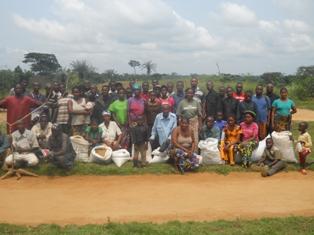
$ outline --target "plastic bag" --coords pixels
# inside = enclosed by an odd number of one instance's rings
[[[202,164],[206,165],[215,164],[221,164],[225,163],[221,160],[220,153],[220,152],[218,148],[218,140],[214,138],[207,138],[209,139],[199,141],[198,147],[200,148],[201,152],[202,160]]]
[[[130,154],[127,150],[123,149],[118,150],[114,151],[112,153],[112,160],[116,165],[116,166],[120,167],[128,161],[131,160]]]
[[[275,131],[271,134],[274,144],[274,146],[278,148],[281,152],[282,154],[283,160],[287,162],[291,162],[296,163],[297,161],[295,155],[295,153],[293,147],[293,142],[291,138],[292,134],[290,131],[275,132]]]
[[[100,145],[102,146],[97,146],[92,149],[90,157],[92,162],[98,163],[101,164],[107,164],[111,163],[112,149],[109,147],[105,145]],[[103,151],[103,153],[100,152]]]
[[[259,144],[257,148],[253,151],[252,156],[251,158],[253,162],[258,162],[261,158],[266,147],[266,139],[271,137],[270,136],[269,134],[267,137],[260,141],[259,140]]]
[[[168,161],[170,157],[169,156],[167,151],[161,152],[159,151],[160,147],[158,147],[158,148],[153,151],[152,150],[151,156],[152,154],[152,159],[148,162],[151,163],[164,163]]]
[[[90,162],[91,160],[89,154],[89,147],[90,145],[88,141],[86,140],[81,136],[76,135],[71,137],[70,138],[74,151],[76,152],[76,156],[75,160],[77,161],[86,162]]]

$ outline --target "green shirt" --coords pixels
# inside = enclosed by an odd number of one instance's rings
[[[293,107],[295,107],[295,106],[294,102],[290,99],[285,100],[287,101],[283,101],[280,99],[278,99],[273,102],[272,106],[276,108],[276,111],[277,115],[286,117],[290,115],[290,112]]]
[[[98,127],[97,130],[92,130],[90,126],[88,126],[87,128],[86,126],[85,132],[88,137],[94,140],[100,138],[101,140],[102,136],[102,129]]]
[[[109,111],[112,113],[114,113],[117,119],[117,121],[120,125],[124,125],[127,121],[127,108],[128,104],[127,100],[122,101],[118,100],[115,100],[109,107]]]
[[[203,115],[202,114],[201,106],[199,102],[193,99],[191,102],[187,101],[187,99],[183,99],[179,104],[177,108],[177,115],[179,116],[183,116],[183,117],[188,119],[193,118],[199,116]]]

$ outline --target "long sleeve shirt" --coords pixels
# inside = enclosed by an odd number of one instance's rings
[[[159,144],[162,145],[166,140],[171,138],[171,134],[173,130],[173,129],[177,127],[177,118],[175,114],[170,112],[168,116],[169,117],[164,117],[163,113],[160,113],[156,116],[152,130],[151,137],[151,139],[155,139],[156,136],[158,136],[159,140]]]

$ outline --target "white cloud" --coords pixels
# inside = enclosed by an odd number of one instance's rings
[[[257,22],[257,18],[254,11],[253,11],[246,6],[245,5],[241,5],[234,3],[228,2],[222,4],[222,15],[224,19],[228,24],[236,26],[251,26],[256,24]]]
[[[287,19],[283,21],[283,26],[288,30],[294,32],[307,32],[311,29],[310,28],[305,22],[299,20],[291,19]]]

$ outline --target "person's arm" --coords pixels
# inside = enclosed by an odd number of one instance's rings
[[[196,147],[196,143],[194,133],[195,132],[191,131],[191,137],[192,141],[191,150],[191,156],[192,154],[193,152],[194,154]]]
[[[275,106],[272,107],[271,116],[271,121],[272,127],[274,130],[275,126],[275,122],[276,108]]]
[[[198,132],[199,132],[202,126],[203,116],[203,114],[201,106],[199,103],[200,102],[197,102],[198,110],[198,124],[199,122],[198,127]]]
[[[80,114],[85,115],[89,114],[89,111],[88,111],[81,109],[83,110],[74,110],[73,107],[73,101],[71,100],[69,100],[68,105],[68,110],[69,114]]]
[[[290,112],[291,115],[297,113],[297,111],[296,106],[293,105],[291,109],[292,109]]]
[[[8,109],[6,108],[9,106],[8,104],[8,100],[6,97],[4,100],[3,98],[0,102],[0,108]]]
[[[151,133],[150,139],[153,140],[155,140],[157,132],[157,124],[158,120],[159,119],[155,118],[154,123],[152,128]]]

